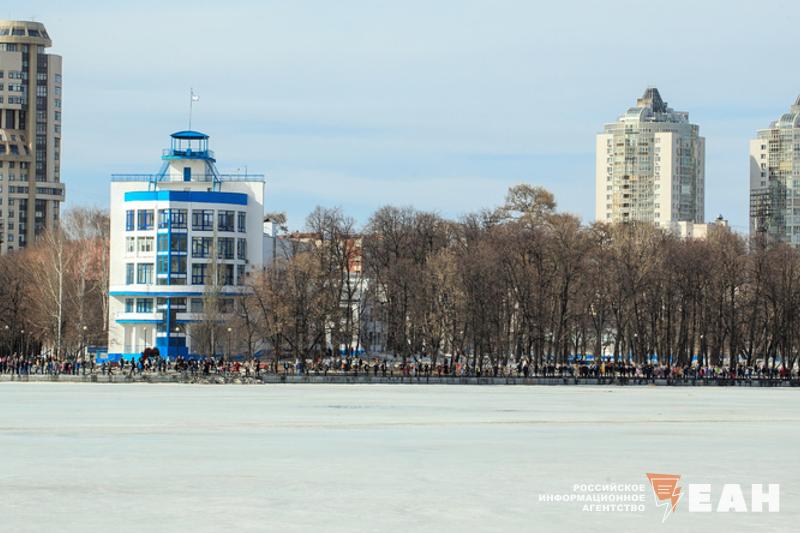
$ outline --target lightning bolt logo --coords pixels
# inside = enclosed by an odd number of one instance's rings
[[[646,475],[652,486],[654,494],[656,506],[666,506],[662,524],[666,520],[675,509],[682,495],[681,488],[676,485],[681,476],[672,474],[661,474],[647,473]]]

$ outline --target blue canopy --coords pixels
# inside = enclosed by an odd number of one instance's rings
[[[176,139],[195,140],[208,139],[209,136],[201,132],[189,130],[185,130],[183,131],[179,131],[172,134],[171,133],[171,137]]]

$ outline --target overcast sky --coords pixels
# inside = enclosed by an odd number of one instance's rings
[[[501,203],[507,187],[521,181],[544,186],[555,193],[559,208],[591,221],[594,216],[594,135],[633,104],[648,85],[655,85],[672,108],[688,112],[706,139],[706,218],[722,213],[738,229],[746,232],[748,201],[748,139],[784,112],[800,92],[800,71],[796,62],[798,2],[766,1],[579,2],[398,0],[168,2],[144,0],[133,2],[27,0],[0,8],[0,17],[44,22],[55,44],[51,51],[64,56],[64,110],[62,179],[67,185],[67,204],[108,205],[108,176],[115,172],[156,172],[170,132],[187,127],[190,86],[199,94],[192,126],[209,134],[221,171],[247,170],[267,174],[267,210],[287,211],[292,227],[298,228],[314,205],[339,206],[363,222],[381,204],[411,205],[453,216]]]

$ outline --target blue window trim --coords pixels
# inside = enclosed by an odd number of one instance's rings
[[[206,191],[129,191],[124,194],[124,202],[143,201],[161,201],[180,202],[203,203],[212,203],[238,205],[247,205],[247,194],[241,193]]]
[[[154,275],[154,268],[153,263],[137,263],[136,272],[136,284],[153,284]]]
[[[214,227],[214,209],[192,209],[192,231],[213,231]]]
[[[154,308],[153,303],[153,298],[140,298],[136,300],[136,313],[152,313]]]
[[[217,210],[217,227],[218,231],[223,232],[236,232],[236,216],[235,211],[227,210]]]
[[[207,263],[192,263],[191,285],[205,285],[207,269]],[[195,275],[195,267],[199,267],[197,269],[203,272],[200,274]]]
[[[212,237],[201,236],[203,237],[193,236],[191,246],[191,254],[192,258],[209,258],[211,254],[211,250],[213,242]]]
[[[137,220],[136,227],[138,230],[142,230],[146,231],[154,229],[154,209],[138,209],[137,212]]]

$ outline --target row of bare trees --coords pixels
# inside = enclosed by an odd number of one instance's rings
[[[76,208],[67,213],[60,227],[45,231],[32,247],[0,257],[0,353],[39,353],[61,359],[68,359],[84,353],[88,344],[104,344],[107,336],[106,321],[108,306],[109,227],[107,213],[98,209]]]
[[[800,352],[800,253],[796,248],[748,240],[721,226],[713,227],[705,240],[682,240],[649,224],[581,225],[577,217],[557,212],[552,194],[540,188],[522,185],[511,189],[503,206],[453,220],[411,208],[381,207],[362,228],[340,210],[318,208],[306,219],[306,233],[283,235],[274,261],[264,271],[251,273],[248,292],[236,303],[234,319],[218,303],[219,293],[211,287],[206,304],[207,320],[193,328],[194,345],[203,353],[233,352],[254,355],[267,350],[277,357],[308,358],[341,351],[394,354],[401,357],[458,355],[473,360],[476,365],[527,358],[540,364],[566,362],[571,356],[606,353],[618,360],[646,361],[655,356],[662,364],[685,365],[697,355],[703,364],[716,365],[740,356],[750,364],[781,361],[793,367]],[[108,304],[108,217],[94,209],[77,209],[67,214],[60,229],[45,234],[33,247],[0,258],[0,344],[6,351],[43,351],[64,357],[105,339]]]
[[[364,307],[368,301],[365,292],[367,282],[361,271],[361,236],[357,232],[354,219],[345,216],[341,210],[317,208],[306,219],[307,232],[286,237],[279,240],[280,251],[269,267],[251,277],[248,292],[237,304],[235,320],[239,351],[251,354],[267,344],[275,358],[287,357],[304,359],[343,349],[355,353],[363,349],[362,335]]]
[[[364,228],[357,232],[354,222],[337,210],[318,209],[308,218],[306,235],[284,238],[289,249],[274,265],[251,279],[252,291],[239,306],[238,331],[246,331],[251,349],[265,338],[278,356],[311,357],[348,346],[406,357],[425,355],[435,360],[447,354],[464,356],[478,365],[526,358],[540,364],[567,362],[570,356],[605,353],[619,360],[648,361],[655,356],[662,365],[687,365],[695,355],[707,365],[729,364],[731,353],[749,363],[782,361],[794,366],[800,349],[800,252],[788,246],[750,242],[722,226],[713,227],[705,240],[682,240],[649,224],[583,226],[575,216],[556,212],[553,196],[541,188],[522,185],[510,189],[505,205],[454,221],[409,208],[385,207],[374,213]]]

